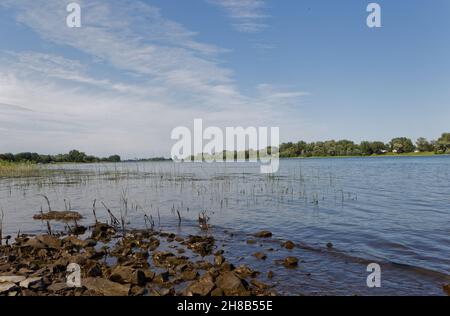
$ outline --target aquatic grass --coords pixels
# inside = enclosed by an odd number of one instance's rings
[[[0,161],[0,178],[10,178],[29,177],[33,177],[41,175],[41,169],[36,164],[28,163],[13,163],[4,161]]]

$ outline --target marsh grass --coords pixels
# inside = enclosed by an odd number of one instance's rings
[[[29,177],[33,177],[41,175],[41,168],[34,164],[30,163],[12,163],[4,161],[0,161],[0,178],[10,178]]]

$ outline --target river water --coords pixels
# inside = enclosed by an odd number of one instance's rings
[[[279,173],[272,175],[259,174],[259,165],[245,162],[233,163],[179,163],[165,162],[63,165],[44,167],[50,172],[39,177],[16,179],[0,179],[0,206],[5,214],[4,233],[15,235],[18,231],[29,233],[41,233],[47,230],[46,224],[32,219],[33,215],[48,208],[43,195],[48,196],[53,210],[73,209],[85,215],[82,224],[89,224],[93,222],[92,204],[95,199],[98,218],[108,219],[101,201],[117,215],[125,217],[130,228],[145,228],[144,213],[152,217],[157,228],[186,235],[200,233],[197,223],[199,213],[205,210],[210,218],[211,231],[226,251],[225,256],[236,265],[248,264],[262,272],[262,280],[270,269],[276,275],[271,281],[282,295],[443,295],[442,285],[450,283],[450,157],[395,157],[324,159],[303,159],[281,160]],[[381,265],[381,288],[367,288],[367,265],[371,262]],[[254,245],[247,245],[250,234],[266,229],[273,233],[273,238],[261,241]],[[289,255],[298,257],[300,262],[298,269],[287,269],[275,262]],[[280,248],[279,243],[289,239],[300,246],[291,251]],[[258,260],[250,255],[258,251],[264,251],[268,257],[265,261]],[[177,212],[181,213],[182,221],[179,226]],[[332,243],[334,248],[328,248],[326,243]],[[57,225],[53,229],[63,229]]]

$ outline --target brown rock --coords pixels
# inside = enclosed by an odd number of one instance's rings
[[[107,296],[128,296],[130,289],[130,285],[125,285],[101,278],[87,278],[82,280],[83,286],[94,293],[98,295]]]
[[[261,252],[256,252],[258,253],[253,254],[253,256],[260,260],[265,260],[267,258],[266,254],[265,254]]]
[[[446,284],[448,285],[443,286],[443,289],[445,293],[449,296],[450,296],[450,284]]]
[[[3,282],[5,283],[0,283],[0,294],[6,293],[8,292],[17,290],[18,288],[16,284],[11,282]]]
[[[201,277],[198,281],[194,281],[194,282],[190,284],[185,293],[189,296],[205,296],[209,295],[214,288],[215,286],[213,278],[210,274],[207,273]]]
[[[285,249],[292,250],[294,247],[295,249],[295,244],[291,241],[286,241],[288,242],[283,243],[282,247],[287,248]]]
[[[155,276],[152,281],[153,282],[157,284],[163,284],[168,282],[170,274],[167,272],[162,272],[164,273],[160,273]]]
[[[198,276],[198,272],[195,270],[186,270],[182,272],[180,278],[185,281],[190,281],[195,280]]]
[[[54,283],[47,287],[47,290],[55,293],[58,292],[62,291],[68,288],[67,283],[63,282],[59,282],[61,283]]]
[[[127,283],[135,285],[144,285],[146,282],[146,278],[145,273],[141,270],[137,270],[129,267],[123,266],[116,266],[112,271],[110,278],[111,281],[125,284]]]
[[[246,282],[240,279],[235,273],[231,272],[225,272],[217,278],[216,285],[218,288],[222,289],[226,296],[249,296],[250,292],[248,291]]]
[[[294,267],[298,266],[298,259],[295,257],[286,257],[284,261],[284,265],[287,267]]]
[[[259,238],[268,238],[272,237],[272,233],[269,231],[261,231],[259,232],[254,234],[253,236]]]
[[[274,277],[274,272],[273,271],[269,271],[267,275],[268,278],[271,279]]]
[[[225,262],[225,258],[221,255],[216,255],[214,261],[215,265],[219,266],[223,264]]]
[[[53,249],[57,249],[61,248],[62,242],[61,244],[61,240],[56,237],[49,235],[40,235],[42,236],[37,236],[36,239],[46,246],[48,248]]]

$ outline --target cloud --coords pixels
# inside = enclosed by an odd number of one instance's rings
[[[95,0],[81,1],[83,26],[79,29],[65,28],[66,4],[71,1],[51,0],[3,0],[0,4],[16,15],[17,21],[33,30],[42,40],[55,46],[51,53],[33,50],[17,52],[0,50],[0,104],[0,137],[3,150],[14,151],[60,152],[76,148],[98,155],[118,153],[127,158],[167,155],[173,142],[170,138],[170,131],[177,126],[191,126],[194,118],[202,118],[210,126],[290,126],[299,130],[299,118],[287,110],[296,108],[303,93],[274,87],[266,84],[256,87],[254,96],[243,95],[234,79],[233,71],[223,66],[220,60],[227,50],[196,40],[196,34],[177,23],[163,17],[159,9],[141,2],[124,0],[99,1]],[[25,114],[18,108],[25,108],[31,111]],[[290,116],[286,121],[286,112]]]
[[[270,16],[263,12],[267,7],[265,0],[207,0],[207,1],[224,9],[232,20],[233,25],[238,31],[248,33],[257,33],[262,31],[268,27],[268,26],[265,22]]]

